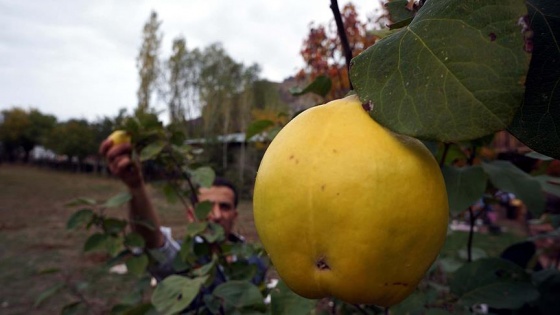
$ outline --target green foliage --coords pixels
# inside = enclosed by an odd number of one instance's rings
[[[499,308],[516,309],[520,307],[525,303],[532,302],[538,298],[539,294],[532,284],[530,277],[522,268],[509,261],[496,258],[489,258],[487,259],[481,259],[461,267],[458,271],[454,273],[454,277],[450,285],[451,292],[459,297],[458,303],[466,306],[470,306],[475,304],[484,303],[492,307]]]
[[[279,281],[275,288],[271,292],[271,315],[294,314],[309,314],[315,307],[317,301],[304,298],[296,294],[288,288],[283,281]]]
[[[361,101],[374,103],[371,114],[378,122],[394,131],[420,138],[444,141],[456,141],[477,138],[502,129],[508,126],[521,102],[523,94],[522,79],[528,68],[529,55],[522,49],[523,37],[518,21],[527,12],[523,0],[496,1],[476,0],[427,1],[408,26],[381,40],[353,59],[350,78]]]
[[[318,95],[322,97],[326,97],[326,95],[331,91],[332,82],[330,78],[322,75],[315,78],[315,80],[308,84],[306,87],[302,88],[297,87],[290,89],[290,93],[291,93],[295,96],[299,96],[304,95],[308,93],[313,93]]]
[[[542,187],[538,180],[532,177],[515,166],[511,162],[503,161],[494,161],[487,163],[483,163],[482,166],[484,170],[488,175],[493,185],[500,190],[513,193],[525,203],[530,211],[537,217],[541,214],[544,209],[545,204],[545,200]]]
[[[516,115],[508,130],[527,145],[537,151],[560,160],[560,134],[558,126],[560,125],[560,97],[557,91],[560,81],[560,47],[558,43],[560,39],[560,6],[556,0],[528,0],[527,5],[529,13],[525,21],[530,29],[532,36],[526,39],[526,49],[532,51],[532,57],[529,71],[527,75],[525,95],[523,104]]]
[[[91,124],[84,120],[72,119],[66,122],[57,124],[52,130],[46,143],[46,146],[50,149],[61,155],[65,155],[70,158],[74,157],[81,161],[88,156],[98,153],[98,143],[95,141],[96,137],[95,131]]]
[[[163,314],[176,314],[188,307],[198,294],[200,289],[207,279],[207,277],[202,277],[191,279],[180,276],[172,275],[163,280],[157,287],[152,296],[152,303],[155,307],[157,311]]]
[[[472,205],[481,198],[486,189],[487,179],[483,169],[479,166],[468,166],[461,168],[446,166],[442,167],[442,171],[446,184],[449,202],[450,211],[454,215]]]
[[[220,285],[214,290],[213,295],[223,302],[223,309],[226,314],[235,314],[264,313],[266,309],[261,292],[259,290],[254,284],[246,281],[230,281]]]
[[[46,115],[35,109],[25,110],[16,106],[14,108],[1,111],[0,130],[0,141],[7,157],[11,160],[15,159],[19,149],[25,154],[24,161],[28,160],[30,152],[36,145],[46,145],[49,132],[53,129],[56,123],[56,118],[51,115]]]

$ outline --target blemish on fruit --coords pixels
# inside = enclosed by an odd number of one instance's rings
[[[289,159],[291,160],[294,159],[294,155],[292,155],[294,154],[290,155]]]
[[[332,151],[333,153],[337,153],[339,152],[335,149],[333,149]]]
[[[374,105],[372,101],[370,100],[365,103],[362,103],[362,106],[365,111],[369,112],[373,110]]]
[[[325,258],[321,258],[315,263],[316,267],[320,270],[330,270],[330,268],[328,264],[326,263]]]
[[[395,283],[392,283],[392,285],[397,286],[402,286],[407,287],[408,285],[408,283],[397,282],[393,282]]]
[[[321,184],[321,190],[324,191],[326,186],[324,183],[322,186]]]
[[[496,36],[497,37],[495,33],[491,32],[489,35],[490,41],[492,41],[492,42],[496,40]]]

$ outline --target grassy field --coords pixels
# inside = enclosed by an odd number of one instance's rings
[[[66,290],[42,303],[38,307],[34,306],[37,297],[46,289],[60,283],[67,283],[79,289],[79,294],[84,296],[88,301],[92,315],[107,313],[110,307],[118,302],[134,287],[137,280],[131,276],[109,274],[101,267],[104,257],[99,254],[84,254],[81,250],[88,233],[84,231],[67,231],[65,227],[67,219],[77,209],[64,206],[68,201],[78,197],[89,197],[99,200],[104,200],[126,189],[118,180],[90,175],[59,172],[31,167],[2,164],[0,168],[0,284],[0,314],[58,314],[63,306],[78,299],[77,295]],[[180,237],[185,223],[184,207],[179,204],[169,205],[154,188],[150,186],[150,192],[162,219],[162,224],[173,227],[175,237]],[[481,248],[492,256],[498,255],[505,247],[522,238],[511,234],[503,234],[498,236],[475,234],[474,246]],[[236,229],[250,241],[258,241],[253,222],[251,203],[247,199],[240,203],[240,219]],[[457,252],[467,244],[467,233],[455,232],[448,237],[443,253],[446,256],[458,257]],[[110,215],[124,217],[126,209],[112,209]]]

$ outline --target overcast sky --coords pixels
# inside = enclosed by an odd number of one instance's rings
[[[120,108],[132,109],[137,105],[136,92],[138,85],[136,58],[141,42],[141,31],[153,9],[158,13],[163,34],[162,58],[169,56],[172,39],[182,34],[186,39],[188,49],[202,48],[213,42],[221,42],[226,50],[235,60],[247,64],[258,63],[262,69],[261,77],[278,82],[294,74],[303,64],[299,52],[310,22],[325,24],[331,19],[330,0],[158,0],[0,0],[0,110],[15,106],[38,108],[41,112],[57,116],[59,120],[82,117],[91,121],[104,116],[115,116]],[[353,0],[364,21],[378,6],[378,0]],[[338,0],[341,8],[349,1]]]

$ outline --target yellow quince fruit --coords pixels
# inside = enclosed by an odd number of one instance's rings
[[[436,258],[445,240],[448,223],[448,202],[445,184],[438,164],[427,148],[419,140],[391,132],[378,124],[369,116],[355,95],[305,110],[279,132],[265,153],[258,170],[254,192],[254,219],[259,237],[279,275],[294,292],[307,298],[335,297],[349,303],[389,306],[400,302],[412,292]]]
[[[115,131],[109,135],[108,139],[109,139],[113,141],[113,145],[117,145],[125,143],[131,143],[131,136],[125,131],[121,130],[117,130]]]

